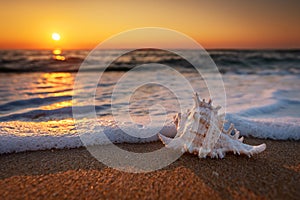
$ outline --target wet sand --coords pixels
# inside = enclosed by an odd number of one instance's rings
[[[276,141],[245,138],[245,142],[251,144],[267,143],[266,151],[251,158],[229,154],[223,159],[200,159],[193,155],[185,154],[172,164],[162,169],[152,172],[139,174],[123,172],[108,167],[94,159],[85,148],[58,150],[50,150],[8,154],[0,155],[0,192],[2,199],[67,199],[175,199],[300,199],[300,142],[294,141]],[[137,152],[151,151],[163,147],[159,142],[144,144],[123,144],[118,146],[124,149]]]

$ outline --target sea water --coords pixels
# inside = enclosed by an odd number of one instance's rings
[[[84,50],[75,50],[63,51],[62,55],[64,59],[57,59],[50,50],[2,50],[0,56],[0,153],[4,153],[57,148],[75,148],[83,145],[79,137],[80,131],[75,126],[72,110],[74,93],[73,89],[78,69],[90,51]],[[223,80],[226,94],[226,119],[235,125],[244,136],[280,140],[300,140],[300,51],[294,50],[270,50],[266,51],[258,50],[209,50],[209,54],[216,64]],[[137,138],[120,134],[116,124],[112,120],[112,106],[121,106],[125,103],[122,99],[118,99],[112,103],[112,97],[114,89],[121,77],[135,66],[146,63],[161,63],[172,67],[181,73],[196,89],[202,98],[210,98],[206,89],[205,83],[189,63],[177,56],[166,52],[151,50],[138,51],[115,60],[105,71],[101,64],[119,51],[117,50],[107,50],[107,57],[95,56],[89,60],[90,67],[83,72],[87,78],[79,87],[84,91],[89,92],[93,88],[93,84],[89,77],[93,77],[98,73],[103,73],[101,79],[98,83],[93,103],[85,102],[75,106],[83,109],[93,107],[96,113],[98,122],[112,142],[144,142],[158,140],[154,135],[148,138]],[[143,126],[143,122],[148,123],[150,114],[159,119],[167,112],[167,117],[171,122],[173,114],[180,112],[176,94],[164,87],[159,85],[148,84],[141,87],[136,91],[123,91],[131,95],[131,99],[129,107],[132,118]],[[86,129],[91,136],[90,144],[105,144],[104,139],[91,137],[98,130],[91,125],[90,119],[85,119]],[[136,71],[134,76],[140,78],[152,76],[160,69],[151,69]],[[198,54],[192,50],[181,50],[187,52],[191,59],[197,58]],[[192,95],[183,92],[178,96],[185,100],[191,99]],[[135,82],[134,78],[129,81]],[[153,106],[157,104],[161,106]]]

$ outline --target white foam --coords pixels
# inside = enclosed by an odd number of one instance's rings
[[[111,143],[142,143],[155,141],[159,140],[157,134],[152,134],[149,138],[135,137],[131,136],[125,133],[118,127],[111,124],[111,122],[101,121],[99,126],[94,126],[91,121],[87,120],[82,122],[85,126],[81,126],[81,129],[75,129],[73,120],[59,120],[61,121],[39,122],[23,122],[19,121],[3,122],[0,123],[0,154],[7,153],[39,150],[52,149],[74,148],[93,145],[103,145]],[[176,132],[174,125],[168,124],[159,132],[170,137],[174,136]]]
[[[88,121],[83,122],[86,128],[83,127],[81,130],[75,130],[73,121],[61,120],[62,121],[48,122],[19,122],[21,121],[4,122],[0,123],[0,154],[6,153],[41,150],[50,149],[55,149],[74,148],[93,145],[103,145],[111,143],[142,143],[156,141],[158,140],[156,133],[147,138],[131,136],[125,133],[118,127],[110,125],[106,122],[102,122],[99,127],[93,125]],[[231,122],[235,124],[236,128],[240,130],[242,136],[250,136],[258,138],[266,138],[278,140],[286,140],[291,139],[296,140],[300,140],[300,120],[296,118],[264,119],[249,119],[233,114],[228,114],[226,118]],[[170,123],[169,122],[160,132],[170,138],[176,134],[175,126]]]
[[[131,136],[125,133],[119,128],[113,125],[109,122],[102,121],[99,126],[93,126],[92,122],[87,120],[83,122],[84,126],[81,126],[81,130],[74,129],[74,122],[71,120],[59,120],[61,121],[45,122],[23,122],[19,121],[5,122],[0,123],[0,154],[5,153],[53,149],[74,148],[93,145],[103,145],[111,143],[142,143],[156,141],[158,140],[156,133],[147,138]],[[297,118],[249,119],[233,114],[228,114],[226,117],[228,121],[234,123],[237,129],[241,130],[241,135],[246,136],[250,136],[258,138],[266,138],[278,140],[286,140],[291,139],[296,140],[300,140],[300,120]],[[173,137],[176,133],[175,127],[172,123],[168,123],[160,132],[169,137]]]
[[[250,136],[258,138],[268,139],[281,140],[300,140],[300,119],[298,118],[285,117],[279,118],[257,119],[249,119],[236,115],[232,114],[228,114],[226,117],[229,122],[234,123],[235,127],[240,131],[242,136]]]

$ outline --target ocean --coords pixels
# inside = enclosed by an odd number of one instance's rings
[[[73,89],[79,67],[88,55],[90,50],[57,50],[0,50],[0,153],[6,153],[50,149],[73,148],[83,146],[79,136],[81,132],[75,127],[72,109],[74,105],[73,98],[75,94]],[[226,99],[226,119],[235,125],[244,136],[277,140],[300,140],[300,50],[208,50],[209,54],[217,66],[224,84]],[[112,120],[112,109],[118,110],[117,116],[122,112],[122,106],[126,104],[126,99],[116,99],[112,97],[116,86],[124,75],[136,66],[151,63],[158,63],[169,66],[179,72],[193,85],[203,98],[210,98],[205,82],[190,63],[178,56],[166,51],[149,49],[145,49],[126,54],[110,64],[108,68],[104,68],[104,64],[118,54],[120,50],[105,50],[105,52],[94,53],[86,63],[90,66],[79,72],[87,79],[80,82],[79,88],[89,94],[93,94],[94,82],[89,78],[101,73],[102,77],[97,83],[93,102],[75,102],[75,107],[84,110],[94,109],[100,126],[104,128],[106,135],[114,142],[144,142],[158,140],[155,136],[139,138],[121,136]],[[129,112],[134,120],[138,122],[143,126],[143,121],[147,124],[150,120],[149,115],[153,115],[155,120],[160,121],[167,114],[167,120],[171,120],[173,115],[179,111],[178,97],[187,102],[193,95],[183,90],[176,95],[162,85],[149,84],[139,87],[136,92],[123,86],[122,90],[126,97],[130,96]],[[133,85],[137,80],[137,76],[141,80],[158,75],[161,69],[155,65],[144,69],[135,71],[133,76],[127,80]],[[202,60],[197,51],[189,50],[181,50],[191,59]],[[83,117],[90,135],[98,130],[89,125],[89,117]],[[95,139],[90,144],[103,144],[103,141]],[[184,88],[186,84],[179,82],[174,83]],[[169,83],[173,84],[171,78]]]

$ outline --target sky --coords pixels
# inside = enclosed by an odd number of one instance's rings
[[[259,49],[276,48],[300,48],[300,1],[287,0],[283,1],[275,0],[254,0],[250,1],[230,0],[215,0],[205,1],[197,0],[150,1],[134,0],[118,1],[112,0],[108,1],[96,0],[87,1],[73,0],[49,1],[27,0],[10,0],[1,2],[0,15],[1,32],[0,37],[0,49],[51,49],[58,45],[65,49],[90,49],[112,36],[126,30],[145,27],[159,27],[171,29],[181,32],[189,36],[206,48],[212,49],[221,48]],[[54,32],[59,33],[62,38],[58,41],[54,41],[51,36]],[[178,48],[178,44],[174,40],[174,48]],[[122,43],[117,47],[122,48]],[[147,35],[143,38],[147,41]]]

